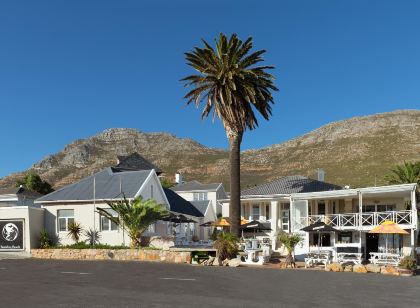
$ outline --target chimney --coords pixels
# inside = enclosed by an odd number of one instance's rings
[[[317,180],[320,181],[324,182],[325,180],[325,171],[322,169],[318,168],[316,171],[317,176]]]
[[[175,175],[175,182],[178,184],[182,184],[183,182],[182,176],[181,174],[177,172]]]

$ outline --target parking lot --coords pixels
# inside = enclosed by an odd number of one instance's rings
[[[401,307],[420,307],[420,277],[392,277],[375,274],[336,273],[308,270],[290,270],[247,268],[223,268],[141,262],[87,261],[60,261],[24,259],[22,260],[0,260],[0,294],[3,307],[91,307],[184,307],[189,306],[198,307],[286,307],[351,307],[358,306],[383,307],[397,305]]]

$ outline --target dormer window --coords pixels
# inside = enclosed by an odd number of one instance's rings
[[[207,192],[195,192],[193,195],[193,200],[196,201],[204,201],[208,200]]]

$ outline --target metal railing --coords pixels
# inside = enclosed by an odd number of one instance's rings
[[[393,221],[402,225],[412,225],[413,223],[412,211],[406,210],[402,211],[373,212],[355,213],[334,214],[322,215],[310,215],[307,217],[300,217],[294,221],[295,229],[307,226],[317,222],[323,222],[337,229],[352,229],[360,227],[374,227],[382,223],[387,220]]]

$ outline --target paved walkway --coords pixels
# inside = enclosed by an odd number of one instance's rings
[[[394,277],[375,274],[336,273],[316,271],[245,268],[208,267],[140,262],[90,261],[60,261],[26,259],[22,260],[0,260],[0,295],[2,307],[132,307],[294,307],[416,307],[420,307],[420,277]]]

